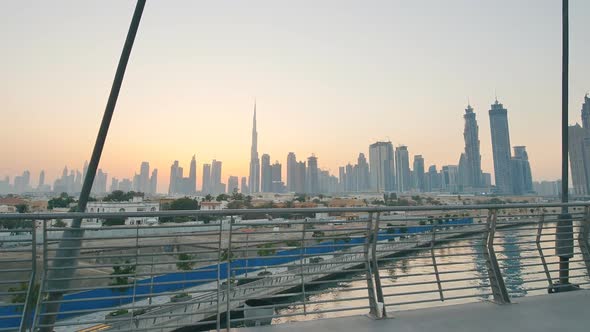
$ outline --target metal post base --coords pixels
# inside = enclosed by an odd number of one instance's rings
[[[560,284],[559,282],[554,284],[553,285],[553,286],[548,288],[548,294],[565,292],[580,290],[580,289],[579,285],[569,283],[565,284]]]

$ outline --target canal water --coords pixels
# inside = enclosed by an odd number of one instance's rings
[[[492,300],[488,274],[483,253],[482,234],[468,237],[446,242],[436,245],[433,249],[441,281],[443,302],[436,281],[430,248],[421,249],[379,261],[379,268],[387,312],[471,302]],[[368,309],[354,309],[368,306],[366,283],[363,273],[348,273],[333,277],[333,281],[315,286],[306,286],[306,291],[313,294],[305,297],[307,305],[288,305],[292,303],[302,301],[302,296],[288,297],[274,303],[285,305],[275,313],[288,316],[274,318],[272,324],[345,316],[366,314]],[[525,225],[501,230],[496,233],[494,246],[506,285],[512,300],[516,302],[519,297],[547,294],[548,284],[535,239],[537,233],[536,225]],[[555,256],[554,243],[555,224],[546,224],[541,240],[541,246],[553,280],[558,278],[558,257]],[[571,282],[580,284],[582,288],[588,288],[589,280],[580,254],[577,241],[575,241],[575,254],[570,267]]]

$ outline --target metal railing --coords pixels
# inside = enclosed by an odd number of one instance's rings
[[[395,311],[451,303],[486,300],[506,305],[518,297],[558,291],[562,288],[587,288],[590,283],[590,256],[588,238],[590,227],[590,203],[520,204],[445,206],[179,211],[124,213],[74,213],[2,214],[0,218],[35,222],[35,227],[0,231],[0,331],[52,329],[56,331],[169,331],[189,326],[193,329],[216,329],[345,315],[368,314],[376,318],[395,316]],[[195,221],[164,223],[152,226],[134,225],[86,228],[73,232],[67,228],[52,227],[51,219],[132,217],[186,218],[206,217],[209,223]],[[556,242],[557,232],[570,234],[578,242],[569,244],[574,254],[566,268],[570,284],[560,282],[564,270],[556,254],[566,242]],[[569,209],[573,226],[556,220],[563,206]],[[43,317],[57,316],[56,324],[45,326]],[[247,217],[273,215],[274,219],[252,220]],[[327,219],[314,218],[315,213],[334,215]],[[62,295],[57,302],[47,295],[57,293]],[[68,247],[67,243],[80,243],[75,247]]]

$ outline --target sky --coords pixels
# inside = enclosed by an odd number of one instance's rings
[[[170,166],[177,159],[187,171],[192,154],[197,156],[199,188],[203,164],[215,159],[223,161],[223,182],[229,175],[248,176],[253,103],[257,101],[259,154],[267,153],[282,164],[285,178],[287,153],[293,151],[301,161],[315,152],[320,167],[338,175],[338,166],[356,162],[359,152],[368,153],[368,145],[380,139],[407,145],[411,155],[423,154],[426,166],[456,164],[463,149],[463,115],[468,99],[475,110],[479,126],[483,171],[493,173],[488,111],[496,95],[508,110],[511,144],[527,146],[534,180],[554,180],[560,177],[561,44],[561,0],[513,0],[481,1],[461,0],[373,1],[261,0],[239,1],[147,1],[99,167],[118,178],[132,177],[144,160],[159,170],[159,191],[167,191]],[[65,166],[81,169],[84,161],[89,159],[135,5],[134,1],[111,0],[91,1],[60,0],[44,1],[1,0],[0,4],[0,152],[0,177],[19,175],[25,168],[31,171],[34,185],[42,168],[51,183]],[[590,90],[589,0],[570,0],[570,123],[580,122],[580,110],[584,94]]]

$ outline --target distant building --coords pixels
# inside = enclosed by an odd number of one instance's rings
[[[21,176],[16,176],[14,179],[14,192],[17,193],[23,193],[29,191],[31,191],[30,180],[30,172],[26,169]]]
[[[291,152],[290,151],[287,157],[287,190],[290,192],[295,192],[296,184],[296,176],[297,162],[295,153]]]
[[[194,155],[193,154],[192,159],[190,165],[189,173],[188,182],[187,188],[185,188],[190,194],[194,194],[197,192],[196,187],[197,189],[197,185],[196,164],[196,156]]]
[[[465,181],[464,185],[468,187],[473,187],[475,188],[482,187],[482,180],[481,157],[480,150],[479,131],[476,116],[470,104],[465,110],[464,118],[465,122],[464,133],[465,148],[464,149],[466,166],[465,169]]]
[[[250,193],[249,192],[248,183],[248,181],[246,177],[242,177],[241,180],[241,185],[240,187],[241,193],[246,194]]]
[[[258,193],[260,190],[260,161],[258,156],[257,143],[256,115],[256,102],[254,105],[254,112],[253,121],[252,136],[251,155],[249,177],[249,182],[248,186],[251,193]]]
[[[111,182],[110,191],[113,192],[119,190],[119,180],[116,178],[114,176],[111,180]]]
[[[421,192],[425,192],[426,190],[425,170],[424,161],[422,155],[414,155],[413,168],[414,187],[417,191]]]
[[[150,180],[150,193],[152,194],[156,194],[157,192],[157,185],[158,169],[153,169]]]
[[[377,142],[369,146],[370,185],[371,190],[378,192],[389,191],[395,191],[395,170],[393,146],[389,140],[388,142]]]
[[[441,172],[441,186],[443,190],[452,193],[457,193],[459,188],[458,185],[458,166],[454,165],[447,165],[442,167]]]
[[[125,191],[123,192],[128,192],[132,190],[132,181],[128,179],[121,179],[123,180],[119,181],[119,185],[118,190]]]
[[[107,192],[106,187],[107,189],[107,180],[108,174],[103,172],[102,169],[98,169],[94,182],[93,187],[93,191],[97,194],[103,194]]]
[[[576,124],[568,127],[569,156],[573,187],[573,195],[585,196],[590,194],[590,97],[586,94],[582,107],[581,114],[583,126]]]
[[[469,165],[467,158],[465,153],[461,153],[458,165],[458,187],[459,192],[463,192],[468,190],[468,188],[472,188],[471,183]]]
[[[441,187],[441,183],[440,174],[437,170],[436,165],[430,165],[428,171],[426,175],[426,191],[431,192],[433,192],[440,191]]]
[[[286,188],[285,187],[284,182],[282,182],[282,165],[277,161],[276,160],[274,164],[270,166],[271,176],[271,191],[269,192],[277,193],[281,193],[285,192]]]
[[[261,180],[261,191],[267,193],[272,192],[272,176],[271,171],[270,156],[267,154],[263,154],[261,157],[261,172],[260,176]]]
[[[294,192],[297,193],[305,193],[306,191],[307,179],[307,171],[306,162],[302,161],[301,162],[297,162],[295,172],[295,181]]]
[[[306,176],[307,182],[307,188],[306,192],[309,193],[315,194],[319,193],[319,171],[318,167],[317,158],[313,155],[308,157],[307,166],[307,172]]]
[[[222,210],[222,204],[221,202],[211,201],[203,201],[201,202],[200,203],[200,209],[205,211],[218,210]]]
[[[222,163],[221,161],[213,160],[211,166],[211,192],[217,194],[225,193],[225,184],[221,182],[222,167]]]
[[[363,192],[364,191],[368,191],[370,188],[370,172],[369,165],[364,154],[359,152],[359,154],[356,167],[357,169],[356,173],[357,177],[357,191]]]
[[[202,185],[202,187],[201,192],[204,194],[208,194],[212,193],[212,189],[211,168],[211,164],[203,164]]]
[[[412,188],[412,178],[410,173],[409,162],[409,155],[408,151],[407,146],[402,145],[397,147],[395,151],[395,179],[397,186],[397,191],[401,193],[404,192],[409,192]]]
[[[237,176],[229,176],[228,180],[227,191],[228,194],[231,194],[239,191],[239,180]]]
[[[86,212],[93,213],[103,213],[126,212],[154,212],[159,211],[159,203],[146,202],[140,197],[134,197],[131,201],[125,202],[103,202],[99,201],[95,202],[88,202],[86,209]],[[125,225],[150,225],[158,223],[158,217],[128,217],[125,221]],[[89,218],[88,221],[93,222],[99,222],[100,220],[96,218]]]
[[[521,194],[533,193],[533,187],[531,169],[526,148],[525,146],[514,146],[514,156],[511,161],[512,182],[513,188],[513,193],[518,195]]]
[[[495,181],[496,188],[500,193],[511,194],[512,190],[511,161],[511,149],[507,114],[507,110],[496,100],[494,104],[492,104],[489,112],[492,144]]]
[[[561,181],[543,181],[539,182],[533,182],[533,186],[534,190],[537,194],[541,196],[554,197],[558,197],[560,192]]]

